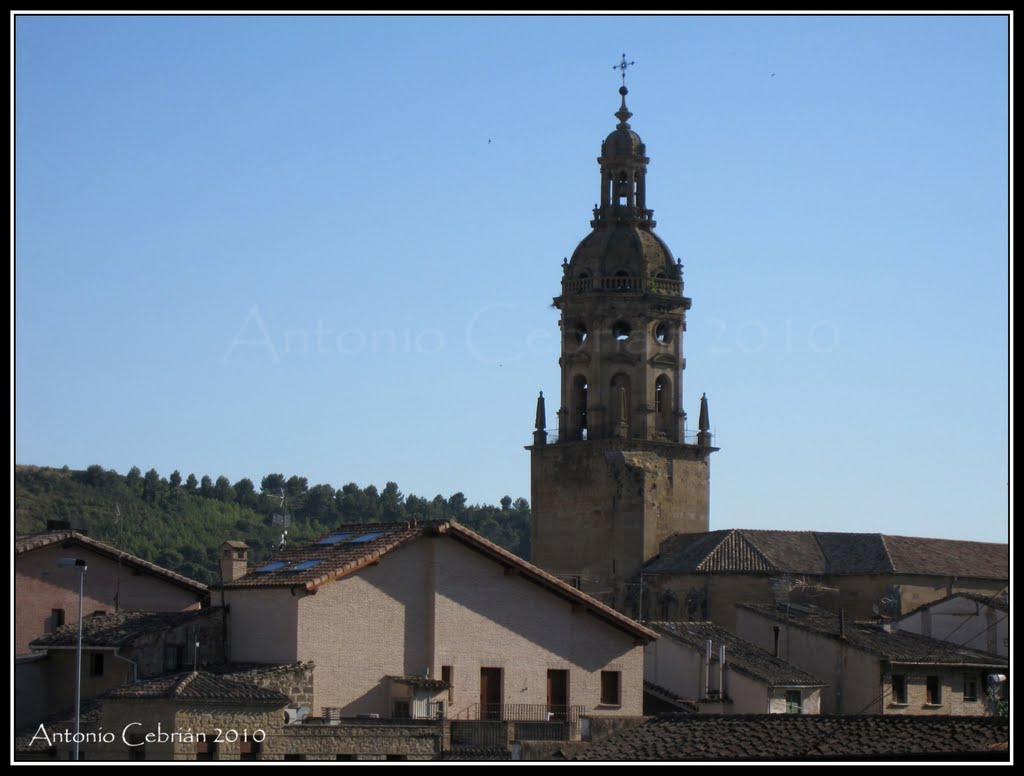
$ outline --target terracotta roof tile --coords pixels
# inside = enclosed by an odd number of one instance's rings
[[[161,699],[224,704],[286,706],[290,699],[276,691],[202,671],[194,671],[164,676],[122,687],[111,692],[105,697],[122,700],[150,700]]]
[[[157,612],[131,611],[100,615],[90,615],[83,618],[82,640],[86,647],[118,647],[127,646],[145,634],[164,631],[195,620],[216,616],[222,610],[206,608],[181,612]],[[62,626],[53,632],[33,640],[29,646],[35,648],[72,647],[77,645],[78,626],[76,622]]]
[[[997,756],[998,748],[1009,740],[1009,721],[1007,717],[969,717],[881,715],[837,716],[801,715],[711,715],[678,713],[660,716],[595,745],[576,756],[576,760],[641,761],[757,760],[911,759],[964,756]]]

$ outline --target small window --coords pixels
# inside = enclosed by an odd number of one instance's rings
[[[106,615],[106,611],[104,610],[96,609],[92,614],[92,616],[101,616]]]
[[[65,624],[65,610],[61,609],[51,609],[51,626],[48,632],[51,632],[61,627]]]
[[[408,700],[396,700],[394,703],[394,718],[401,719],[408,719],[411,717],[410,710],[410,704]]]
[[[799,690],[786,691],[786,714],[800,714],[802,711],[801,694]]]
[[[198,761],[212,761],[216,759],[217,744],[215,740],[217,733],[205,735],[206,741],[196,741],[196,750],[195,759]]]
[[[104,674],[104,653],[93,653],[90,657],[90,676],[95,677],[102,677]]]
[[[933,675],[926,677],[926,703],[929,705],[939,705],[942,703],[940,682],[938,676]]]
[[[454,701],[453,670],[452,666],[444,665],[441,670],[441,679],[449,685],[448,692],[448,702],[450,706]]]
[[[576,344],[581,345],[586,341],[588,334],[586,326],[582,323],[578,323],[571,331],[571,335],[573,340]]]
[[[907,704],[907,693],[906,676],[901,674],[894,674],[892,677],[892,702],[898,704]]]
[[[621,705],[621,697],[620,688],[621,672],[617,671],[601,671],[601,703],[607,705]]]
[[[654,327],[654,339],[660,344],[667,344],[670,340],[671,331],[667,323],[661,322]]]
[[[963,697],[964,701],[978,701],[978,694],[977,690],[978,684],[976,678],[969,676],[965,676],[964,681],[964,688]]]
[[[628,340],[631,332],[631,329],[628,323],[624,321],[619,321],[613,324],[612,331],[613,336],[617,341],[622,342]]]

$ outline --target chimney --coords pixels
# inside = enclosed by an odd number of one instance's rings
[[[780,630],[780,626],[776,625],[777,626],[773,626],[774,642],[774,646],[773,653],[775,657],[779,657],[779,646]]]
[[[241,541],[224,541],[219,549],[220,555],[220,566],[221,584],[227,584],[233,582],[245,575],[248,568],[248,545]]]
[[[719,646],[719,681],[718,685],[719,697],[723,702],[726,696],[724,681],[725,675],[724,669],[726,657],[726,648],[724,644]]]
[[[704,676],[705,698],[709,698],[711,690],[710,685],[710,665],[712,654],[712,642],[709,638],[705,643]]]

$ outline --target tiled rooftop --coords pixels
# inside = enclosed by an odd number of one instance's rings
[[[847,620],[845,624],[845,637],[841,636],[840,616],[831,612],[801,605],[738,604],[739,608],[755,612],[771,620],[837,639],[843,638],[850,646],[881,657],[892,662],[923,665],[947,665],[989,667],[1008,666],[1007,658],[954,645],[948,642],[894,629],[887,631],[881,624]]]
[[[705,533],[675,535],[663,545],[661,553],[650,560],[643,569],[648,572],[690,573],[713,572],[808,574],[812,575],[903,574],[1003,579],[1009,576],[1009,550],[1007,544],[869,534],[728,529]]]
[[[884,715],[836,716],[802,715],[735,715],[669,714],[660,716],[598,744],[577,755],[578,760],[635,761],[774,760],[789,761],[812,760],[852,760],[987,757],[1008,757],[1008,752],[1000,747],[1009,741],[1009,722],[1007,717],[959,717]]]
[[[289,699],[279,692],[203,671],[194,671],[164,676],[119,688],[109,693],[106,697],[121,700],[154,700],[161,699],[224,704],[287,706]]]
[[[723,644],[726,648],[726,663],[730,668],[774,687],[823,687],[823,683],[811,675],[751,643],[740,638],[724,628],[711,622],[648,622],[648,626],[659,633],[683,644],[703,654],[706,641],[712,640],[712,662],[717,664],[719,647]]]
[[[83,618],[82,640],[85,647],[118,647],[127,646],[143,635],[167,630],[192,621],[212,616],[218,609],[205,609],[180,612],[154,612],[132,611],[100,615],[90,615]],[[77,645],[77,622],[72,622],[34,640],[30,644],[31,648],[73,647]]]

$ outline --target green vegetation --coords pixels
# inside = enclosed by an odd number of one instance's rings
[[[262,560],[277,546],[283,527],[274,517],[289,514],[288,544],[303,543],[344,523],[372,523],[408,520],[455,520],[521,557],[528,558],[530,511],[527,500],[504,497],[499,506],[467,504],[463,493],[429,499],[402,494],[395,482],[388,482],[381,492],[373,485],[363,488],[352,482],[336,490],[331,484],[308,485],[307,478],[274,473],[263,477],[258,487],[246,477],[232,484],[227,478],[174,473],[162,478],[153,468],[144,474],[135,466],[124,476],[95,464],[84,471],[28,466],[15,467],[15,533],[45,531],[47,519],[64,519],[90,536],[204,583],[216,582],[218,572],[217,547],[226,539],[243,540],[251,546],[251,562]]]

